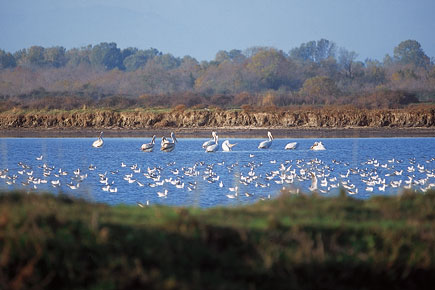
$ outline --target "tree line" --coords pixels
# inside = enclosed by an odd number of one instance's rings
[[[218,51],[213,60],[199,62],[191,56],[177,57],[153,48],[145,49],[131,48],[119,49],[116,43],[102,43],[68,50],[59,46],[46,48],[34,46],[11,53],[0,49],[0,95],[1,107],[50,107],[73,108],[83,106],[112,106],[124,108],[139,106],[157,106],[168,107],[180,104],[190,107],[213,106],[226,108],[248,106],[333,105],[351,104],[362,107],[398,107],[417,102],[433,102],[435,98],[435,63],[425,53],[419,42],[415,40],[404,40],[395,47],[392,55],[387,54],[382,61],[371,59],[360,61],[357,53],[338,46],[332,41],[325,39],[304,43],[285,52],[272,47],[254,47],[244,50]]]

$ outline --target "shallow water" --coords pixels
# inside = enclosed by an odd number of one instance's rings
[[[307,139],[275,139],[270,149],[266,150],[257,149],[258,144],[265,139],[230,139],[231,143],[238,143],[231,152],[205,153],[201,146],[206,139],[180,139],[173,152],[161,152],[157,143],[154,152],[147,153],[140,150],[141,143],[150,142],[141,138],[106,138],[102,148],[90,147],[95,138],[2,138],[0,142],[0,188],[7,189],[43,190],[55,193],[62,192],[99,202],[114,204],[156,203],[181,206],[190,205],[203,207],[247,204],[265,198],[277,196],[283,187],[298,188],[307,193],[312,183],[311,171],[318,177],[318,192],[322,195],[337,195],[338,186],[347,186],[351,194],[358,198],[366,198],[374,194],[396,194],[399,190],[394,186],[410,186],[419,190],[425,190],[434,184],[435,138],[381,138]],[[325,152],[308,150],[315,141],[322,141],[326,148]],[[298,142],[298,149],[290,151],[283,150],[288,142]],[[238,186],[236,198],[228,198],[227,195],[236,194],[229,189]],[[157,192],[168,192],[166,197],[159,197]],[[100,181],[107,178],[108,187]],[[88,169],[92,163],[96,170]],[[118,192],[104,191],[109,188]],[[41,154],[44,159],[36,160]],[[69,184],[77,188],[70,189]]]

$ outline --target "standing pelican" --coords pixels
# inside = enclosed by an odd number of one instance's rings
[[[215,142],[216,133],[214,130],[212,133],[212,138],[209,140],[204,142],[202,146],[204,149],[211,145],[213,145]]]
[[[161,151],[170,152],[174,150],[175,148],[175,143],[177,143],[178,142],[176,138],[174,133],[172,131],[171,134],[171,140],[166,139],[166,137],[164,137],[162,138],[161,147]]]
[[[233,148],[236,144],[237,146],[237,143],[233,144],[231,144],[230,145],[229,140],[225,140],[222,144],[222,147],[223,151],[227,152],[232,151],[232,146]]]
[[[152,152],[154,147],[156,135],[155,135],[152,137],[152,141],[149,143],[142,144],[141,149],[142,151],[147,152]]]
[[[292,150],[297,148],[298,144],[297,142],[293,142],[289,143],[285,146],[285,150]]]
[[[104,142],[102,138],[103,132],[100,132],[100,134],[97,140],[93,142],[92,146],[96,148],[100,147],[102,146]]]
[[[214,139],[215,143],[210,145],[206,147],[206,152],[216,152],[218,148],[218,135],[215,134]]]
[[[271,146],[273,138],[273,137],[270,131],[269,130],[268,135],[269,139],[261,142],[258,146],[259,149],[267,149]]]

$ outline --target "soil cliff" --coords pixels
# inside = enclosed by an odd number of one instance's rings
[[[76,128],[117,128],[140,129],[181,128],[224,127],[228,128],[243,127],[268,128],[332,128],[365,127],[375,128],[386,127],[406,128],[415,127],[435,127],[435,107],[422,107],[409,109],[362,110],[356,109],[327,109],[275,110],[263,112],[236,110],[217,110],[213,111],[201,110],[183,110],[163,112],[139,111],[114,111],[108,110],[86,111],[62,111],[32,112],[8,111],[0,113],[0,129],[37,128],[55,128],[59,129]]]

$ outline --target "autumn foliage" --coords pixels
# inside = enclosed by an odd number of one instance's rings
[[[119,49],[115,43],[106,43],[67,50],[62,47],[45,47],[35,46],[12,53],[0,50],[0,111],[16,108],[25,109],[62,109],[66,110],[97,107],[120,109],[146,107],[159,107],[170,108],[180,104],[188,108],[205,108],[210,106],[220,108],[240,108],[245,105],[255,108],[315,105],[351,105],[367,108],[400,108],[411,103],[433,102],[435,98],[435,66],[416,40],[407,40],[400,43],[394,50],[393,56],[387,55],[383,61],[373,60],[357,61],[357,53],[336,46],[332,41],[323,39],[304,43],[288,52],[268,47],[254,47],[244,50],[219,51],[214,60],[200,62],[189,56],[180,58],[153,48],[143,50],[135,48]]]

